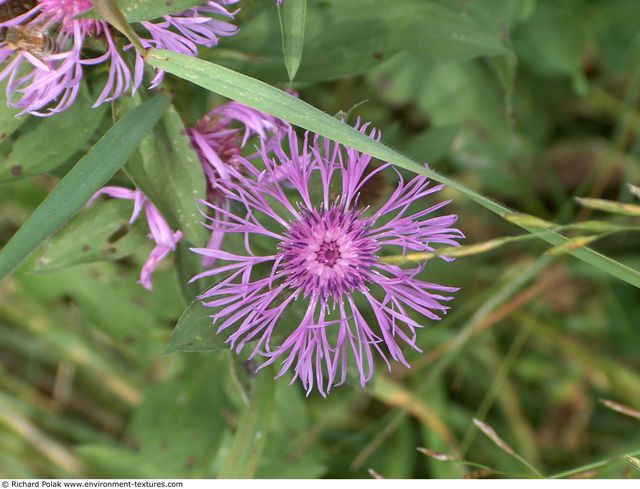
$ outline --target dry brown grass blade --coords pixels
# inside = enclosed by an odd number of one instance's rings
[[[476,427],[495,444],[501,449],[507,453],[511,455],[515,455],[515,452],[512,447],[505,442],[495,431],[492,427],[480,420],[474,418],[473,422]]]
[[[484,478],[489,476],[495,474],[495,472],[491,470],[487,469],[479,469],[468,473],[464,475],[464,479],[472,479],[470,480]]]
[[[417,451],[429,457],[439,461],[455,461],[456,459],[450,455],[427,448],[421,447],[417,447]]]
[[[633,204],[627,204],[603,199],[589,198],[582,198],[576,197],[576,201],[581,205],[586,208],[592,209],[614,214],[639,217],[640,215],[640,206]]]
[[[514,449],[503,440],[495,431],[491,426],[478,419],[474,418],[473,422],[476,427],[495,444],[506,453],[510,455],[516,459],[526,467],[534,474],[538,477],[543,478],[545,477],[537,468],[524,458],[514,451]]]
[[[636,470],[640,471],[640,459],[639,459],[636,457],[631,456],[627,456],[627,458]]]
[[[384,477],[376,471],[374,469],[371,468],[367,470],[369,474],[373,479],[381,480],[385,478]]]
[[[640,411],[620,403],[607,399],[600,399],[600,402],[608,408],[619,413],[633,418],[640,421]]]

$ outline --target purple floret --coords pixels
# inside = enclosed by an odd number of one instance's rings
[[[48,116],[68,109],[75,102],[82,80],[85,67],[106,64],[108,71],[107,80],[96,101],[95,106],[115,100],[126,92],[135,93],[142,83],[144,74],[144,61],[141,53],[135,51],[131,67],[124,53],[133,49],[130,45],[123,46],[118,44],[119,37],[105,21],[76,17],[92,8],[91,0],[40,0],[31,10],[13,19],[0,23],[0,26],[28,28],[54,37],[55,50],[36,56],[23,48],[15,52],[8,48],[0,49],[0,65],[5,65],[0,72],[0,81],[7,80],[7,97],[9,106],[34,115]],[[233,19],[235,13],[226,9],[240,0],[210,0],[203,4],[178,13],[167,15],[156,21],[143,21],[139,23],[145,32],[140,35],[141,44],[146,48],[163,48],[191,56],[197,56],[199,46],[211,47],[217,45],[220,37],[232,36],[239,30],[225,19]],[[94,47],[102,45],[104,53],[94,57],[87,57],[86,44],[91,37],[94,41]],[[162,80],[164,73],[158,70],[151,82],[151,87],[157,86]]]
[[[402,177],[388,200],[378,210],[360,209],[358,200],[364,185],[389,165],[371,166],[371,157],[308,133],[301,142],[292,129],[288,134],[288,147],[262,148],[262,171],[249,160],[237,156],[235,166],[228,169],[231,176],[220,187],[231,206],[222,206],[216,202],[204,203],[211,209],[208,226],[214,232],[239,234],[243,239],[245,252],[212,248],[192,249],[197,253],[216,260],[215,266],[194,278],[214,277],[216,283],[199,298],[210,309],[218,332],[228,334],[228,342],[238,353],[250,344],[249,358],[263,357],[263,366],[275,363],[280,365],[278,377],[291,370],[309,393],[315,386],[323,396],[334,386],[346,382],[349,363],[355,364],[362,387],[372,378],[376,353],[390,368],[390,359],[409,366],[401,348],[403,343],[418,351],[415,332],[425,324],[415,319],[438,320],[449,309],[446,305],[456,288],[426,282],[417,277],[425,265],[407,269],[386,263],[379,256],[390,253],[401,254],[410,251],[434,251],[433,245],[455,246],[463,234],[454,227],[457,215],[432,216],[449,201],[431,204],[427,209],[412,211],[412,204],[423,204],[444,186],[431,184],[427,178],[419,175],[407,182]],[[256,239],[261,240],[260,249],[269,248],[267,254],[257,254]],[[379,135],[374,129],[369,135],[376,139]],[[296,325],[289,327],[292,317]]]
[[[96,192],[88,204],[93,203],[101,194],[114,198],[134,201],[134,208],[130,221],[132,225],[139,217],[143,210],[150,230],[149,239],[155,242],[155,246],[142,268],[140,275],[139,283],[147,290],[152,290],[152,275],[160,263],[167,255],[175,250],[183,235],[181,231],[173,231],[159,211],[141,191],[113,186],[107,186]]]
[[[208,198],[224,208],[227,204],[226,199],[219,188],[221,180],[232,178],[228,169],[236,165],[235,158],[239,155],[252,136],[257,136],[263,146],[267,148],[276,146],[290,127],[286,122],[236,102],[230,102],[212,110],[188,131],[193,146],[199,157],[207,182],[207,192]],[[148,198],[140,191],[120,187],[108,186],[98,191],[91,200],[91,202],[101,195],[106,195],[112,198],[134,200],[135,204],[131,223],[137,219],[141,211],[145,210],[148,224],[151,232],[149,236],[157,244],[143,267],[139,282],[148,290],[152,290],[152,274],[162,260],[175,250],[177,244],[182,238],[182,231],[172,231],[166,220]],[[209,249],[218,249],[223,245],[224,232],[212,232],[207,245]],[[212,266],[215,260],[204,256],[203,262],[204,266]]]

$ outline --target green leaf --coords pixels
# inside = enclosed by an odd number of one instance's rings
[[[98,128],[106,111],[106,105],[94,109],[87,93],[83,89],[83,93],[70,109],[53,117],[36,119],[33,129],[22,134],[13,145],[9,153],[0,164],[0,182],[31,176],[47,172],[62,164],[84,146]]]
[[[6,88],[6,83],[2,83],[0,86],[0,142],[1,142],[8,137],[24,122],[29,118],[26,114],[17,118],[18,111],[7,107]]]
[[[328,469],[323,463],[329,458],[326,449],[319,444],[306,445],[304,440],[310,439],[317,428],[316,420],[311,420],[308,410],[309,401],[301,389],[293,388],[286,382],[276,380],[274,408],[271,418],[269,440],[262,454],[260,467],[253,477],[257,479],[274,478],[287,479],[291,478],[308,479],[321,477]],[[296,463],[290,464],[290,457],[295,453]],[[302,445],[306,446],[304,452],[300,454],[300,449]],[[339,406],[333,409],[340,410]]]
[[[218,479],[243,478],[252,478],[258,469],[261,460],[262,452],[265,446],[270,428],[274,401],[275,383],[268,371],[259,374],[252,394],[250,403],[242,414],[230,449],[220,468]]]
[[[336,79],[363,72],[403,50],[416,51],[437,59],[462,60],[483,56],[504,55],[508,50],[497,27],[487,28],[471,16],[465,15],[446,5],[430,0],[395,0],[390,10],[388,0],[327,0],[310,2],[308,6],[303,57],[296,79],[300,81],[312,81]],[[226,41],[224,47],[212,50],[210,55],[229,64],[233,69],[278,82],[288,77],[282,65],[281,34],[273,5],[265,3],[264,9],[248,22],[237,36]]]
[[[183,240],[178,243],[176,253],[176,265],[178,276],[178,280],[181,292],[185,305],[189,305],[197,295],[203,292],[205,283],[201,281],[190,282],[191,278],[203,271],[202,262],[202,257],[194,253],[189,250],[189,244]]]
[[[44,245],[36,264],[35,271],[40,272],[50,271],[76,264],[106,260],[117,260],[130,255],[147,241],[144,232],[140,229],[136,229],[128,222],[132,213],[133,203],[128,201],[118,200],[109,200],[96,203],[74,218],[56,235]]]
[[[5,277],[39,246],[42,242],[70,219],[89,199],[101,187],[118,171],[139,144],[145,134],[159,119],[170,103],[170,98],[166,96],[156,96],[128,113],[109,130],[87,155],[83,157],[36,209],[0,252],[0,279]]]
[[[583,58],[589,44],[591,28],[588,15],[576,15],[576,10],[570,3],[558,2],[537,2],[531,18],[514,32],[513,42],[518,56],[524,64],[542,75],[568,75],[579,78],[583,76],[581,68]]]
[[[223,337],[216,334],[216,329],[212,323],[211,316],[212,310],[202,305],[200,301],[195,299],[183,313],[180,318],[172,334],[171,339],[165,351],[165,354],[181,351],[194,352],[207,352],[218,351],[226,348],[225,342]]]
[[[284,59],[290,81],[293,81],[298,70],[302,57],[307,9],[307,0],[287,0],[278,9],[281,30]]]
[[[146,52],[137,35],[129,23],[128,20],[115,0],[91,0],[95,10],[99,13],[101,17],[105,20],[112,26],[123,34],[135,47],[140,53]]]
[[[206,180],[199,159],[192,146],[181,119],[172,106],[160,121],[140,144],[139,155],[131,159],[125,167],[125,171],[134,183],[158,208],[174,229],[181,229],[187,241],[196,246],[205,246],[208,233],[201,223],[202,217],[198,208],[198,200],[206,198]]]
[[[110,338],[117,347],[120,353],[127,356],[132,365],[143,366],[143,370],[157,360],[167,342],[167,325],[174,324],[184,308],[180,298],[173,270],[159,270],[154,273],[154,290],[149,292],[137,283],[141,266],[124,267],[120,264],[105,261],[78,265],[44,274],[30,274],[21,276],[21,282],[27,284],[31,293],[45,298],[49,301],[71,298],[88,321],[91,329],[95,330],[101,337]],[[141,254],[146,258],[150,246],[143,249]]]
[[[492,60],[504,93],[505,116],[508,122],[511,124],[513,123],[513,99],[515,87],[515,80],[517,69],[517,58],[514,52],[510,51],[507,55],[499,57],[494,57]]]
[[[212,91],[288,121],[302,128],[309,130],[374,157],[446,184],[482,206],[503,217],[514,213],[504,206],[484,196],[449,178],[423,166],[379,142],[375,141],[351,127],[305,102],[260,81],[212,63],[164,50],[152,50],[146,59],[150,64]],[[587,248],[582,248],[569,252],[574,256],[609,274],[640,288],[640,272]],[[567,241],[567,238],[557,233],[547,232],[540,234],[537,229],[524,226],[519,226],[536,235],[553,245],[559,245]]]
[[[404,52],[399,54],[369,73],[370,82],[384,100],[394,104],[416,104],[436,127],[456,125],[455,144],[450,147],[450,158],[463,170],[468,168],[482,182],[482,187],[501,196],[522,196],[523,179],[516,179],[508,172],[495,170],[518,158],[519,145],[508,125],[502,101],[504,97],[494,76],[478,62],[436,62],[419,53]],[[411,156],[412,144],[405,148],[405,154]],[[419,161],[431,161],[417,154]]]
[[[156,19],[171,14],[183,11],[198,5],[205,3],[205,0],[164,0],[160,1],[154,0],[118,0],[118,4],[127,21],[131,23]],[[87,18],[98,19],[103,17],[94,8],[78,16],[78,18]]]
[[[410,156],[420,160],[428,162],[432,164],[444,158],[450,151],[456,137],[460,130],[459,124],[448,124],[446,125],[433,127],[409,141],[405,149],[406,153]]]
[[[154,477],[201,477],[205,475],[221,439],[220,434],[227,428],[227,420],[225,414],[231,407],[225,395],[223,379],[227,373],[226,355],[208,356],[187,355],[185,359],[186,365],[185,374],[161,383],[153,385],[146,389],[144,401],[136,410],[127,433],[136,440],[141,454],[146,460],[153,460],[160,468]]]
[[[101,475],[107,477],[115,473],[119,474],[120,477],[141,478],[151,478],[158,477],[158,472],[161,468],[152,460],[146,459],[139,454],[131,450],[119,446],[91,444],[93,445],[81,445],[73,449],[84,461]]]

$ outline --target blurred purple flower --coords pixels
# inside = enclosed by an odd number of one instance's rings
[[[106,64],[109,70],[106,83],[94,106],[114,100],[127,91],[136,92],[143,81],[144,63],[141,53],[133,53],[133,71],[125,59],[122,47],[117,45],[115,33],[106,22],[92,19],[80,19],[75,17],[93,8],[90,0],[39,0],[32,9],[12,19],[0,23],[0,27],[19,27],[43,34],[49,32],[54,36],[55,49],[36,55],[27,49],[16,50],[6,47],[0,49],[0,64],[7,63],[0,73],[0,81],[7,79],[7,95],[9,106],[19,109],[24,113],[45,116],[60,112],[70,107],[76,99],[82,79],[84,66]],[[239,0],[210,0],[205,3],[181,12],[164,16],[161,20],[138,22],[147,32],[141,35],[142,46],[167,49],[191,56],[197,55],[198,46],[212,47],[218,44],[219,37],[234,35],[238,29],[225,20],[215,19],[212,14],[231,20],[235,14],[224,7],[239,3]],[[104,54],[94,57],[83,57],[83,50],[90,38],[96,40],[105,50]],[[162,80],[164,73],[158,70],[150,85],[155,88]],[[125,51],[131,50],[131,45],[123,47]]]
[[[212,308],[212,319],[219,325],[217,332],[232,331],[227,340],[238,353],[251,341],[257,341],[249,357],[266,357],[263,366],[279,362],[279,377],[292,368],[294,380],[298,377],[308,392],[315,386],[324,397],[333,385],[345,383],[349,358],[353,359],[359,373],[360,384],[364,386],[373,376],[375,352],[390,366],[389,359],[408,365],[400,346],[402,342],[419,351],[415,331],[423,326],[413,315],[437,321],[449,308],[444,304],[457,289],[423,281],[417,277],[425,265],[408,270],[386,263],[378,257],[382,251],[434,251],[433,244],[456,246],[463,234],[453,226],[457,215],[430,216],[449,202],[434,203],[425,209],[412,210],[412,205],[422,203],[444,186],[434,186],[422,175],[405,182],[402,177],[388,201],[375,211],[359,208],[358,201],[363,186],[376,174],[390,166],[370,167],[371,157],[307,133],[301,145],[295,131],[289,130],[288,149],[276,146],[273,159],[265,147],[261,155],[265,170],[259,170],[247,159],[236,157],[237,165],[228,169],[232,177],[220,187],[226,198],[242,208],[242,212],[233,212],[215,202],[205,204],[214,211],[207,227],[215,231],[243,235],[246,253],[207,248],[193,249],[196,253],[218,260],[215,267],[193,278],[216,277],[216,283],[199,297],[205,306]],[[256,238],[273,241],[273,254],[257,255],[252,248]],[[291,332],[280,319],[297,303],[304,303],[304,312],[291,311],[285,316],[299,323]],[[378,133],[372,129],[370,136],[378,139]],[[366,125],[359,130],[366,134]]]
[[[149,239],[155,242],[155,246],[142,268],[140,275],[139,283],[147,290],[152,290],[152,275],[160,263],[170,252],[175,251],[176,247],[183,235],[181,231],[173,231],[165,219],[151,202],[141,191],[113,186],[107,186],[99,190],[89,201],[89,205],[102,195],[106,195],[113,198],[130,200],[134,200],[134,208],[130,221],[131,225],[137,220],[143,210],[150,230]]]
[[[236,159],[252,136],[257,136],[264,148],[271,148],[278,145],[283,135],[290,129],[290,125],[284,121],[237,102],[230,102],[212,110],[188,130],[192,143],[200,159],[207,181],[207,199],[222,208],[227,209],[226,197],[220,188],[220,183],[232,178],[231,168],[241,170]],[[220,249],[225,233],[213,231],[208,245],[209,249]],[[205,266],[212,266],[216,259],[205,256],[203,262]],[[217,219],[225,219],[226,214],[215,212]],[[236,122],[245,128],[233,127]],[[252,159],[255,155],[247,157]]]

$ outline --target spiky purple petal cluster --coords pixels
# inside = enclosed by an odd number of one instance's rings
[[[30,11],[0,24],[9,27],[19,26],[55,36],[56,52],[37,57],[27,50],[0,49],[0,64],[6,64],[0,73],[0,81],[7,79],[7,97],[9,106],[34,115],[45,116],[57,113],[69,108],[77,98],[85,66],[106,64],[108,69],[107,80],[94,106],[115,100],[126,92],[136,93],[142,82],[144,73],[144,63],[141,53],[133,53],[133,70],[124,58],[124,51],[131,50],[131,46],[119,46],[113,29],[104,21],[76,17],[92,8],[91,0],[40,0]],[[209,0],[203,4],[175,14],[166,15],[159,21],[143,21],[139,23],[147,32],[139,37],[143,46],[167,49],[191,56],[197,55],[198,46],[212,47],[218,43],[219,37],[230,36],[237,32],[237,28],[225,20],[219,20],[211,15],[216,15],[231,20],[235,13],[224,7],[236,4],[240,0]],[[94,57],[86,57],[84,50],[88,38],[93,38],[103,45],[104,53]],[[154,87],[161,83],[164,74],[158,70],[150,85]]]
[[[242,150],[252,136],[258,136],[262,144],[268,146],[277,145],[284,133],[290,128],[289,124],[277,118],[237,102],[229,102],[213,109],[188,130],[191,141],[200,159],[212,190],[216,188],[218,180],[230,178],[229,167],[234,165],[234,159]],[[242,128],[234,127],[235,122],[239,124]]]
[[[199,297],[204,305],[212,309],[212,317],[219,333],[229,333],[228,341],[238,353],[251,343],[249,358],[264,357],[264,365],[280,363],[279,377],[291,369],[309,393],[315,386],[323,396],[334,386],[346,382],[349,357],[353,360],[363,386],[372,378],[376,353],[390,366],[390,359],[408,365],[400,345],[404,343],[417,350],[416,331],[424,325],[415,316],[437,321],[447,310],[446,303],[457,289],[423,281],[418,276],[425,266],[408,269],[386,263],[379,257],[386,252],[433,251],[436,244],[455,246],[462,233],[454,227],[456,215],[429,216],[449,202],[437,203],[426,209],[413,211],[413,204],[422,203],[444,186],[431,184],[425,177],[418,176],[407,182],[400,175],[396,190],[376,212],[359,209],[358,199],[363,186],[377,173],[385,170],[389,165],[371,167],[371,157],[307,133],[302,144],[292,129],[288,135],[288,152],[281,146],[273,148],[274,158],[264,147],[261,156],[266,169],[260,171],[248,160],[238,157],[238,165],[228,170],[233,177],[220,186],[228,201],[233,202],[242,212],[212,202],[206,204],[211,210],[208,227],[215,232],[238,234],[243,237],[245,253],[206,248],[192,251],[216,260],[215,266],[194,278],[215,277],[215,284]],[[271,254],[256,254],[256,238],[272,241]],[[289,310],[288,318],[297,317],[293,330],[285,325],[284,313]],[[370,137],[378,138],[375,129]]]
[[[229,102],[214,109],[204,116],[188,131],[192,144],[198,155],[207,179],[207,197],[209,201],[226,208],[226,199],[219,187],[220,181],[232,178],[231,168],[237,168],[236,157],[241,154],[242,150],[252,136],[257,136],[264,148],[271,148],[279,144],[282,137],[290,128],[289,124],[277,118],[237,102]],[[217,249],[221,247],[224,239],[224,232],[212,232],[207,246],[211,249]],[[216,260],[206,256],[203,261],[205,266],[212,266]],[[218,214],[218,219],[224,219],[224,215]],[[238,123],[243,129],[233,127]]]
[[[188,131],[193,146],[199,157],[207,182],[208,198],[215,201],[220,205],[226,207],[226,200],[219,188],[220,180],[232,178],[229,169],[236,165],[235,159],[252,136],[257,136],[266,149],[277,145],[283,135],[291,126],[286,122],[236,102],[229,102],[212,110]],[[90,203],[102,194],[113,198],[135,200],[133,223],[144,207],[151,232],[150,238],[156,242],[156,246],[142,269],[140,283],[149,290],[153,289],[151,275],[160,263],[175,247],[182,237],[182,231],[173,232],[165,219],[147,197],[139,190],[109,186],[101,189],[91,198]],[[224,233],[213,231],[207,245],[211,249],[219,249],[223,243]],[[204,266],[212,266],[215,260],[207,257],[203,259]],[[237,123],[241,128],[232,126]],[[225,219],[220,214],[219,219]]]
[[[302,290],[305,297],[318,296],[324,301],[331,299],[339,301],[343,295],[363,288],[366,282],[372,279],[371,271],[377,260],[376,253],[379,248],[377,242],[367,236],[367,220],[362,218],[361,211],[346,211],[340,207],[332,205],[329,209],[315,210],[308,210],[301,216],[301,220],[292,224],[279,246],[282,259],[282,267],[286,275],[285,283],[287,287]]]
[[[109,197],[134,201],[133,213],[129,222],[134,223],[144,210],[150,231],[149,239],[155,242],[155,246],[141,270],[139,283],[148,290],[152,290],[152,275],[162,260],[171,252],[175,251],[177,245],[184,235],[179,230],[174,232],[159,211],[143,193],[138,190],[132,190],[122,187],[108,186],[101,189],[89,200],[90,205],[103,194]]]

